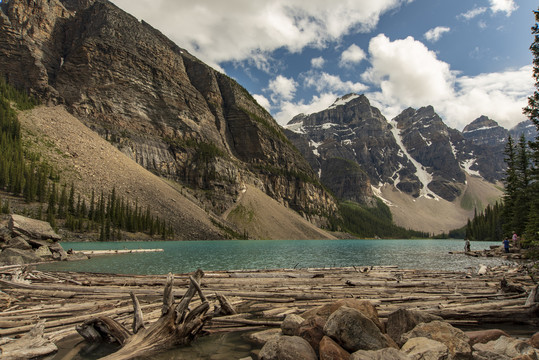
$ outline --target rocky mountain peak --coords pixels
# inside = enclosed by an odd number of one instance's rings
[[[469,124],[463,129],[463,133],[467,133],[469,132],[481,130],[485,130],[499,127],[499,124],[495,121],[483,115],[473,121]]]

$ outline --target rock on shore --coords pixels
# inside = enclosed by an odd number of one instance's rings
[[[273,337],[266,342],[259,354],[259,360],[307,359],[336,360],[371,360],[375,359],[416,360],[422,359],[437,360],[472,360],[495,359],[503,360],[522,359],[539,359],[539,351],[534,345],[533,339],[537,334],[527,342],[510,337],[502,331],[488,330],[468,334],[444,321],[440,317],[417,311],[412,311],[402,308],[389,315],[386,323],[380,326],[381,322],[376,312],[369,309],[364,300],[347,299],[310,311],[302,316],[288,315],[281,325],[282,332],[274,332]],[[331,308],[332,314],[326,314]],[[303,354],[297,358],[295,354]]]
[[[0,224],[0,247],[2,250],[0,253],[0,265],[20,265],[39,262],[55,260],[67,260],[67,254],[58,242],[61,238],[52,228],[48,222],[32,219],[20,215],[12,214],[7,224]]]

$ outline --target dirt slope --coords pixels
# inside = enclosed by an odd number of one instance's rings
[[[253,186],[247,185],[243,193],[238,200],[236,206],[228,211],[223,215],[227,220],[233,223],[242,231],[247,232],[250,237],[254,237],[262,239],[335,239],[334,236],[318,228],[303,218],[294,211],[287,208],[268,196],[260,190]]]
[[[462,195],[453,202],[449,202],[442,199],[437,200],[422,198],[416,199],[400,192],[391,186],[386,186],[381,189],[383,198],[388,201],[393,217],[395,223],[406,228],[437,234],[459,228],[466,225],[468,219],[473,217],[475,207],[480,212],[489,204],[493,204],[495,201],[500,199],[503,193],[501,189],[493,184],[477,177],[467,175],[467,181],[466,188]]]

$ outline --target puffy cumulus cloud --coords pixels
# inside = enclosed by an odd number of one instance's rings
[[[178,44],[211,65],[219,64],[219,62],[249,59],[254,52],[260,55],[268,54],[279,48],[284,48],[297,53],[307,46],[322,47],[326,42],[334,40],[352,31],[368,32],[376,26],[382,14],[412,0],[382,0],[372,1],[338,0],[329,2],[325,0],[277,0],[264,2],[247,0],[208,0],[202,1],[180,0],[112,0],[115,4],[140,19],[144,20],[160,30]],[[257,62],[264,65],[264,61]]]
[[[493,13],[501,12],[505,12],[507,16],[510,16],[512,12],[518,9],[518,7],[515,3],[514,0],[490,0],[490,8]]]
[[[342,52],[340,59],[340,66],[351,66],[359,63],[366,58],[366,54],[360,47],[355,44],[351,44],[346,50]]]
[[[373,104],[381,109],[386,117],[392,118],[400,113],[403,109],[411,106],[417,108],[431,104],[449,127],[460,129],[481,115],[486,115],[508,128],[525,119],[521,109],[526,105],[527,98],[534,90],[531,66],[501,72],[477,75],[473,77],[467,76],[459,76],[458,72],[451,71],[449,65],[437,59],[436,55],[421,43],[411,38],[391,42],[384,34],[371,39],[369,50],[373,65],[361,76],[365,79],[378,86],[379,90],[367,94]]]
[[[312,87],[316,89],[319,93],[328,92],[335,93],[339,93],[343,94],[353,92],[360,92],[364,91],[369,88],[362,83],[349,81],[343,81],[340,76],[329,74],[325,72],[309,72],[305,77],[304,83],[306,87]]]
[[[279,74],[274,80],[270,80],[269,84],[268,89],[271,93],[271,98],[273,102],[286,101],[292,100],[294,97],[298,83],[293,79],[287,78]]]
[[[311,100],[307,103],[302,100],[297,102],[289,101],[282,102],[279,106],[279,111],[273,116],[280,125],[285,125],[295,116],[302,113],[307,114],[318,112],[327,108],[334,103],[338,95],[334,93],[328,92],[313,96]]]
[[[371,65],[362,76],[363,80],[379,86],[382,92],[386,98],[398,103],[407,104],[411,106],[420,106],[431,103],[435,100],[452,94],[453,90],[452,86],[456,76],[450,69],[448,64],[438,60],[435,53],[431,51],[422,43],[411,37],[393,42],[382,33],[370,40],[369,49]]]
[[[325,59],[322,57],[318,57],[316,58],[312,58],[311,61],[311,67],[317,69],[321,69],[324,65],[325,63]]]
[[[436,42],[440,39],[443,34],[449,32],[451,29],[448,27],[439,26],[434,28],[427,31],[424,35],[425,39],[428,41],[432,42]]]

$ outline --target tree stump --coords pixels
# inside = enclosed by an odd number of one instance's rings
[[[200,288],[199,283],[204,274],[201,270],[197,270],[190,278],[190,287],[176,306],[172,294],[172,286],[174,278],[172,274],[168,274],[163,297],[162,315],[159,319],[148,327],[144,327],[143,317],[136,296],[131,294],[134,306],[133,334],[128,331],[125,327],[110,318],[102,317],[96,318],[86,321],[81,325],[77,326],[77,330],[88,342],[105,341],[117,342],[122,346],[118,351],[101,359],[113,360],[129,359],[145,356],[181,345],[185,345],[194,340],[201,331],[205,323],[210,320],[212,316],[207,314],[209,307],[209,303]],[[195,293],[198,293],[202,303],[191,310],[187,309]]]

